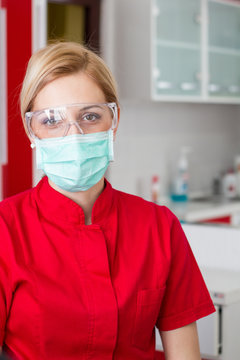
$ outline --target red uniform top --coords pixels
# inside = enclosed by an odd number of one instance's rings
[[[90,359],[153,360],[155,347],[154,330],[155,325],[161,330],[169,330],[181,327],[211,313],[215,310],[186,238],[177,219],[167,208],[155,205],[140,198],[115,190],[106,182],[105,189],[94,204],[92,215],[92,225],[84,225],[84,211],[74,202],[49,186],[46,176],[35,188],[3,201],[0,205],[0,346],[11,352],[17,359],[42,360]]]

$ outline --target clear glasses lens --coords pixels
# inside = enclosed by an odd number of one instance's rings
[[[108,104],[84,104],[68,105],[60,107],[46,109],[34,112],[27,113],[26,116],[30,132],[35,136],[39,138],[46,138],[66,136],[70,131],[70,127],[74,127],[75,132],[85,134],[106,131],[116,126],[117,118],[117,109],[115,103],[110,103]]]

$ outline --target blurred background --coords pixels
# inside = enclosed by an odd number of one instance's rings
[[[106,61],[117,80],[121,107],[120,123],[115,145],[115,161],[108,170],[107,177],[115,188],[138,195],[146,199],[170,207],[182,222],[200,266],[227,272],[205,273],[217,310],[217,314],[207,329],[214,329],[203,339],[202,352],[207,359],[230,360],[239,359],[240,349],[234,334],[239,333],[240,297],[240,265],[238,260],[240,249],[240,1],[234,0],[40,0],[0,0],[0,159],[1,163],[0,182],[0,198],[4,199],[36,184],[42,175],[36,170],[33,154],[21,123],[18,97],[28,59],[34,51],[55,40],[69,40],[87,44]],[[226,299],[233,293],[237,296],[228,303]],[[220,276],[224,283],[216,281]]]
[[[153,178],[157,177],[158,187],[157,201],[163,201],[180,191],[175,183],[179,181],[179,172],[185,172],[186,195],[190,198],[199,197],[208,197],[218,191],[228,197],[224,189],[225,175],[235,173],[227,179],[235,188],[233,197],[240,196],[240,182],[238,174],[238,168],[240,149],[240,39],[240,9],[238,1],[175,0],[170,2],[162,0],[84,0],[53,0],[25,0],[21,2],[1,0],[1,136],[1,161],[3,165],[1,181],[1,199],[28,188],[38,181],[39,177],[32,163],[28,140],[21,137],[22,131],[18,105],[18,93],[29,56],[34,51],[55,39],[76,41],[86,43],[104,58],[116,77],[118,83],[121,106],[121,120],[115,148],[116,160],[109,169],[108,176],[114,186],[124,191],[139,195],[149,200],[153,199]],[[185,159],[186,169],[179,169],[182,155]]]

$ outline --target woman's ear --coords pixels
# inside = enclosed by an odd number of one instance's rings
[[[116,137],[116,133],[118,128],[120,116],[120,108],[119,106],[117,110],[118,112],[118,117],[116,126],[113,131],[113,139],[115,140]]]

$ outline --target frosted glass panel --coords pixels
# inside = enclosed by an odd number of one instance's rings
[[[156,0],[157,10],[157,39],[169,40],[174,41],[196,43],[200,42],[200,0]]]
[[[218,3],[210,1],[209,4],[209,45],[212,46],[229,48],[240,49],[240,6],[235,6]]]
[[[201,90],[199,80],[199,75],[201,67],[200,61],[201,57],[200,55],[200,51],[196,50],[191,50],[179,48],[170,47],[158,46],[157,51],[157,62],[155,82],[155,91],[157,95],[163,94],[168,95],[199,95]]]
[[[240,96],[240,56],[235,55],[230,55],[214,53],[210,53],[209,56],[210,83],[209,86],[209,94],[212,96]]]

